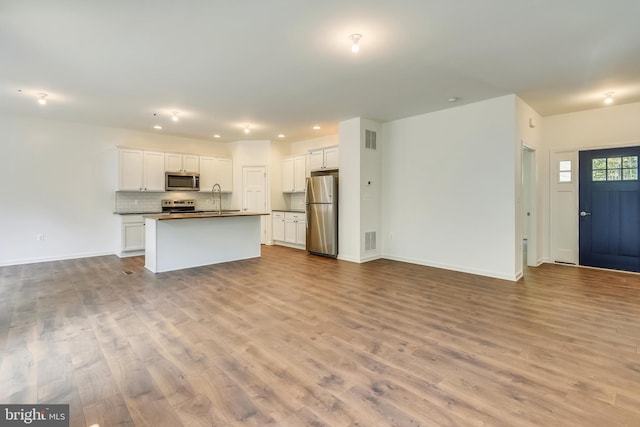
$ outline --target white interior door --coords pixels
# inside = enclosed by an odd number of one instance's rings
[[[550,226],[551,230],[550,241],[551,261],[578,264],[578,214],[577,151],[570,151],[554,152],[550,153],[550,185],[551,195]]]
[[[243,191],[242,208],[243,212],[267,212],[266,199],[266,170],[264,166],[243,166]],[[261,217],[261,243],[266,244],[266,233],[267,229],[266,224],[266,216]]]

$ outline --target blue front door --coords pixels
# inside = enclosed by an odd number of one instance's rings
[[[640,272],[640,182],[638,178],[638,160],[640,156],[640,147],[585,151],[579,153],[579,250],[580,265]]]

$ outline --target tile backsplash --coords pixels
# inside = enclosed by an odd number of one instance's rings
[[[166,199],[178,200],[191,199],[196,201],[195,210],[213,210],[218,209],[218,196],[217,192],[214,199],[211,192],[129,192],[117,191],[115,194],[115,203],[114,212],[118,213],[141,212],[161,212],[161,200]],[[222,193],[222,209],[231,209],[231,193]]]
[[[304,211],[305,209],[305,193],[293,193],[291,194],[290,203],[290,209],[296,211],[294,210]]]

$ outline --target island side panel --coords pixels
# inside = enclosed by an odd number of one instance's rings
[[[155,221],[155,270],[150,270],[156,273],[257,257],[260,257],[260,216],[244,216],[242,217],[213,217]],[[154,264],[149,261],[148,265]]]
[[[153,272],[157,272],[157,267],[156,240],[156,230],[158,221],[154,219],[145,218],[145,268]]]

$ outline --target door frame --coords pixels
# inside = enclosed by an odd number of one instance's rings
[[[564,148],[553,148],[549,149],[548,181],[549,187],[549,205],[548,252],[549,259],[544,260],[552,263],[556,262],[553,258],[556,248],[553,247],[554,240],[553,235],[553,225],[552,227],[553,218],[557,213],[554,208],[553,195],[554,197],[553,187],[552,183],[555,178],[555,169],[553,163],[553,159],[555,154],[566,152],[574,152],[576,160],[575,172],[576,176],[573,183],[574,189],[574,199],[576,223],[575,232],[576,258],[575,266],[580,266],[579,261],[579,233],[577,220],[579,211],[579,198],[578,194],[579,190],[579,163],[578,159],[580,151],[588,151],[604,149],[626,148],[629,147],[640,146],[640,140],[632,141],[619,141],[608,144],[598,144],[591,146],[576,146]],[[595,267],[581,266],[587,268],[593,268]]]
[[[527,236],[527,256],[526,265],[534,267],[540,265],[537,248],[538,244],[538,215],[537,202],[538,190],[536,185],[537,179],[536,175],[537,155],[536,149],[524,143],[522,145],[522,166],[521,170],[522,178],[521,182],[522,188],[521,194],[527,194],[529,197],[528,204],[530,214],[528,218],[529,226]],[[525,203],[521,203],[521,214],[524,222]]]
[[[583,178],[588,182],[584,185],[579,185],[578,199],[578,212],[596,210],[595,203],[593,198],[596,194],[600,194],[603,188],[610,189],[609,185],[614,189],[609,191],[617,192],[614,200],[626,193],[630,186],[637,197],[639,191],[638,180],[624,181],[626,180],[610,181],[607,178],[606,183],[592,181],[591,158],[609,158],[613,156],[640,156],[640,144],[622,147],[617,146],[597,149],[581,150],[579,154],[579,164],[585,163],[588,169],[580,172],[580,184]],[[610,254],[599,254],[591,252],[593,238],[598,227],[592,224],[592,217],[579,218],[579,264],[580,266],[635,273],[640,273],[638,269],[638,255]],[[624,208],[616,216],[615,212],[610,217],[618,226],[623,217]],[[608,237],[615,239],[620,229]],[[629,217],[627,214],[626,219],[633,218],[635,223],[636,216]],[[615,209],[609,205],[606,210]],[[591,255],[592,259],[587,259],[587,255]],[[582,253],[580,249],[584,249],[586,253]],[[634,246],[638,244],[637,239]],[[639,230],[634,230],[636,234]],[[610,239],[604,239],[610,242]]]

